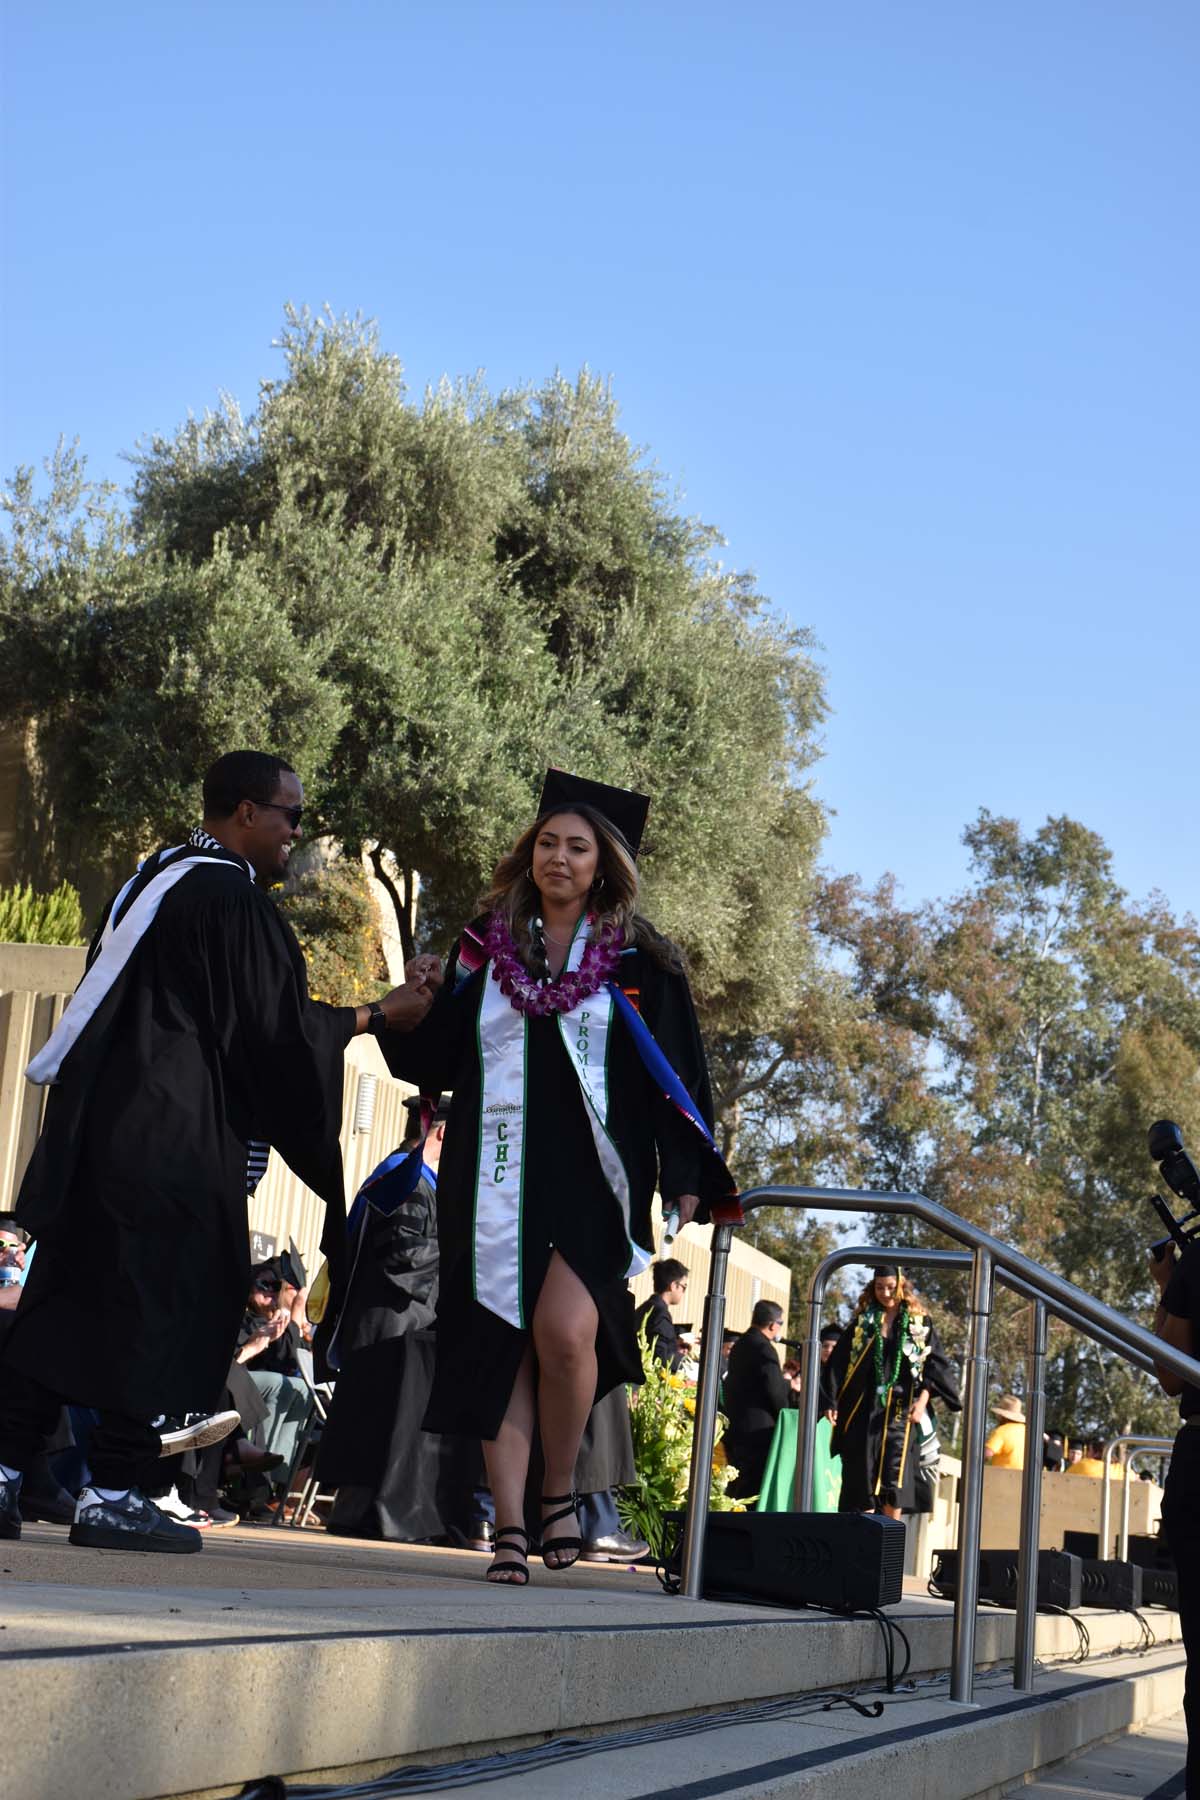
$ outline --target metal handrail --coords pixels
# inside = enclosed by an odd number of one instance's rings
[[[1110,1552],[1111,1524],[1111,1493],[1112,1465],[1114,1454],[1122,1446],[1132,1451],[1142,1449],[1170,1451],[1173,1447],[1174,1440],[1140,1434],[1121,1434],[1105,1443],[1102,1459],[1103,1470],[1100,1527],[1098,1538],[1098,1554],[1101,1559],[1108,1559]],[[1124,1477],[1121,1532],[1119,1540],[1119,1560],[1127,1560],[1129,1504],[1129,1461],[1127,1457]]]
[[[1118,1554],[1118,1560],[1128,1561],[1129,1543],[1131,1480],[1134,1462],[1141,1453],[1154,1451],[1160,1452],[1173,1450],[1174,1440],[1158,1438],[1145,1440],[1142,1445],[1131,1449],[1126,1459],[1123,1485],[1122,1512]]]
[[[766,1206],[913,1216],[973,1251],[973,1263],[964,1427],[964,1468],[960,1507],[960,1551],[951,1674],[951,1700],[972,1704],[982,1489],[982,1436],[987,1375],[987,1341],[994,1273],[1018,1278],[1045,1308],[1074,1315],[1080,1326],[1103,1333],[1113,1349],[1139,1364],[1166,1368],[1192,1386],[1200,1387],[1200,1363],[971,1223],[920,1194],[841,1188],[767,1186],[749,1190],[740,1200],[741,1214]],[[714,1225],[710,1259],[710,1286],[705,1300],[688,1503],[682,1561],[682,1593],[697,1600],[703,1596],[704,1542],[715,1435],[727,1268],[734,1223],[721,1220]],[[1023,1556],[1022,1585],[1036,1581],[1036,1555]],[[1036,1313],[1031,1324],[1031,1365],[1038,1324]],[[1023,1504],[1022,1534],[1030,1524]]]
[[[819,1393],[813,1379],[813,1365],[819,1356],[820,1317],[829,1276],[841,1267],[874,1262],[906,1263],[915,1267],[970,1268],[972,1259],[969,1251],[922,1249],[909,1246],[841,1247],[822,1260],[810,1280],[808,1335],[803,1344],[801,1421],[794,1492],[796,1510],[806,1510],[804,1496],[811,1493]],[[1147,1373],[1154,1375],[1154,1365],[1150,1358],[1125,1349],[1117,1339],[1060,1301],[1046,1309],[1111,1352],[1124,1355]],[[1012,1292],[1035,1304],[1045,1304],[1032,1284],[1007,1271],[999,1271],[999,1281]]]
[[[1013,1274],[1000,1271],[1001,1282],[1031,1303],[1026,1390],[1026,1453],[1022,1474],[1014,1687],[1027,1692],[1034,1686],[1037,1574],[1043,1466],[1042,1455],[1033,1448],[1042,1444],[1045,1410],[1043,1376],[1046,1342],[1047,1307],[1030,1284]],[[812,1505],[816,1423],[819,1410],[819,1335],[829,1277],[840,1267],[888,1262],[910,1266],[966,1270],[972,1266],[973,1255],[967,1250],[942,1250],[900,1246],[843,1246],[827,1255],[815,1270],[809,1284],[807,1336],[803,1345],[802,1392],[793,1501],[795,1511],[806,1512]],[[1057,1315],[1117,1353],[1124,1353],[1116,1338],[1082,1318],[1060,1301],[1055,1308]],[[1153,1373],[1149,1359],[1136,1358],[1140,1366]],[[964,1419],[964,1439],[970,1423]]]

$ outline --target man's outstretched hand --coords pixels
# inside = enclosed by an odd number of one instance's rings
[[[379,1003],[384,1014],[388,1030],[408,1031],[420,1024],[430,1009],[434,996],[434,987],[426,980],[410,980],[383,996]]]

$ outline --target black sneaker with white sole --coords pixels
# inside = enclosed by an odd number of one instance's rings
[[[0,1540],[18,1540],[21,1535],[22,1516],[19,1505],[21,1482],[19,1478],[14,1481],[0,1475]]]
[[[224,1411],[216,1413],[189,1413],[182,1416],[161,1416],[151,1422],[151,1428],[159,1434],[161,1444],[160,1457],[173,1456],[189,1450],[202,1449],[222,1440],[240,1426],[240,1415],[235,1411]]]
[[[69,1534],[69,1543],[82,1547],[172,1553],[192,1553],[202,1549],[203,1539],[199,1530],[171,1519],[135,1488],[118,1500],[107,1500],[86,1486],[79,1496],[74,1523]]]

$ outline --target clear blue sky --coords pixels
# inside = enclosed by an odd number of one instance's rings
[[[981,804],[1034,824],[1066,810],[1108,838],[1124,885],[1200,912],[1196,766],[1198,379],[1197,117],[1200,17],[1193,0],[1021,0],[1010,6],[785,3],[411,4],[401,0],[14,6],[5,37],[3,471],[78,433],[97,474],[125,478],[119,452],[231,390],[248,409],[279,361],[271,346],[286,299],[374,315],[415,385],[481,368],[496,387],[587,365],[612,376],[627,425],[783,611],[818,634],[832,708],[817,788],[836,813],[826,858],[871,880],[890,867],[912,900],[952,891],[964,877],[960,830]]]

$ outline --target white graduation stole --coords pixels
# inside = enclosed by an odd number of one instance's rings
[[[527,1117],[527,1019],[502,992],[487,965],[478,1020],[478,1043],[481,1071],[481,1108],[473,1244],[473,1293],[483,1306],[519,1329],[528,1324],[522,1287],[522,1225]],[[611,995],[604,988],[557,1017],[558,1027],[581,1089],[601,1170],[619,1208],[630,1254],[627,1278],[646,1268],[652,1258],[630,1236],[629,1181],[621,1157],[608,1131],[608,1052],[614,1009]],[[578,970],[589,935],[581,920],[567,956],[566,970]]]
[[[36,1086],[56,1083],[63,1061],[121,974],[133,952],[151,924],[164,898],[176,883],[196,868],[226,868],[253,880],[253,870],[248,862],[193,855],[172,862],[156,873],[119,923],[115,923],[123,899],[138,877],[131,877],[114,900],[94,959],[65,1008],[57,1027],[26,1068],[26,1078]]]

